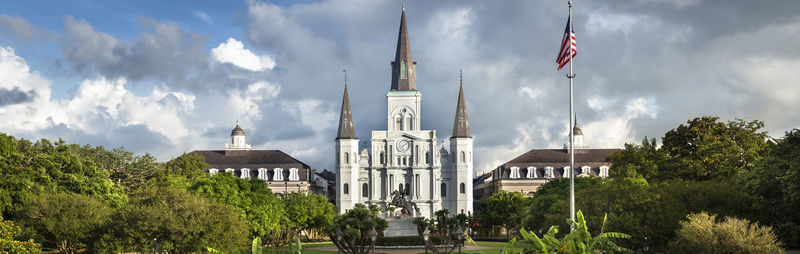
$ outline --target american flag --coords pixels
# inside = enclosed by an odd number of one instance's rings
[[[577,51],[576,47],[575,34],[573,28],[571,24],[571,17],[568,21],[562,41],[561,45],[556,62],[557,62],[558,66],[557,70],[561,70],[564,66],[570,62],[571,58],[569,53],[572,52],[572,58],[576,57]],[[569,43],[570,47],[566,47]]]

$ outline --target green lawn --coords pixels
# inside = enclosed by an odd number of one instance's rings
[[[469,253],[498,254],[499,254],[502,249],[506,243],[504,242],[477,241],[476,242],[477,246],[492,247],[488,249],[474,250],[462,250],[462,253],[468,254]],[[314,254],[327,254],[338,253],[335,251],[330,251],[309,249],[312,248],[330,246],[334,245],[330,242],[320,242],[316,243],[303,243],[303,253]],[[375,254],[381,254],[384,252],[376,251]],[[424,251],[419,253],[425,253]]]

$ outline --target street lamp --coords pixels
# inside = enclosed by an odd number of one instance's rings
[[[374,254],[374,246],[377,239],[378,234],[377,233],[375,229],[373,228],[369,233],[369,235],[368,235],[372,243],[371,249],[372,247],[372,253]]]
[[[337,254],[340,253],[341,247],[343,245],[342,242],[342,237],[343,231],[342,233],[341,229],[337,229],[335,236],[337,244]]]
[[[157,237],[153,239],[153,243],[151,247],[152,249],[152,253],[158,253],[158,250]]]
[[[425,253],[427,254],[428,252],[428,242],[430,238],[430,232],[427,227],[426,228],[423,233],[423,237],[425,249]]]
[[[461,254],[461,248],[462,242],[464,238],[463,237],[463,233],[464,233],[461,227],[459,225],[458,228],[456,232],[456,237],[458,241],[457,243],[459,248],[458,253]]]

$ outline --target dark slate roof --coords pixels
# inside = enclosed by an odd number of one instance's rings
[[[330,182],[334,182],[336,178],[335,173],[332,172],[327,170],[322,171],[324,172],[316,172],[315,174],[326,180]]]
[[[355,139],[357,138],[355,134],[352,115],[347,88],[347,84],[345,86],[343,98],[340,116],[340,120],[336,139]]]
[[[244,130],[241,128],[239,124],[237,124],[233,130],[232,129],[231,136],[239,135],[237,136],[244,136],[245,134]]]
[[[522,164],[539,163],[546,163],[550,164],[559,163],[569,163],[569,155],[567,149],[533,149],[507,162],[502,166],[518,166]],[[575,162],[606,162],[607,157],[620,149],[575,149]]]
[[[416,91],[417,89],[415,77],[415,71],[406,71],[407,78],[401,80],[401,71],[400,70],[402,66],[401,62],[405,62],[406,68],[410,70],[414,69],[415,62],[413,62],[411,53],[410,44],[406,23],[405,10],[403,9],[401,16],[401,20],[399,32],[395,59],[392,63],[392,81],[391,90],[404,91]]]
[[[564,171],[564,167],[569,166],[569,155],[567,150],[563,149],[533,149],[499,166],[495,172],[501,175],[495,175],[495,179],[508,179],[510,175],[511,167],[520,167],[520,179],[525,179],[527,174],[527,167],[536,167],[536,176],[543,179],[546,167],[553,167],[554,171],[554,178],[562,178]],[[589,174],[594,176],[599,175],[599,168],[602,166],[611,166],[611,163],[607,161],[608,156],[620,149],[575,149],[575,172],[576,176],[581,175],[583,166],[589,166],[590,170]]]
[[[259,168],[264,168],[268,170],[269,178],[273,180],[274,168],[282,168],[284,176],[283,179],[287,181],[290,167],[299,169],[299,177],[301,181],[308,181],[308,174],[310,167],[306,164],[279,150],[244,150],[232,151],[218,150],[196,150],[188,154],[192,155],[196,154],[204,156],[206,162],[210,167],[204,170],[207,171],[212,168],[218,169],[221,174],[228,168],[234,169],[234,176],[241,177],[241,169],[246,168],[250,169],[250,178],[257,178]]]
[[[469,125],[467,111],[465,103],[463,88],[463,82],[460,86],[456,112],[454,122],[453,134],[452,138],[471,138],[470,130]]]

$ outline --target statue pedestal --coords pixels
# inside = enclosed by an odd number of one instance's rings
[[[388,225],[387,229],[383,231],[384,236],[390,237],[397,236],[418,236],[417,226],[413,222],[415,218],[407,217],[402,217],[400,218],[386,218]]]

